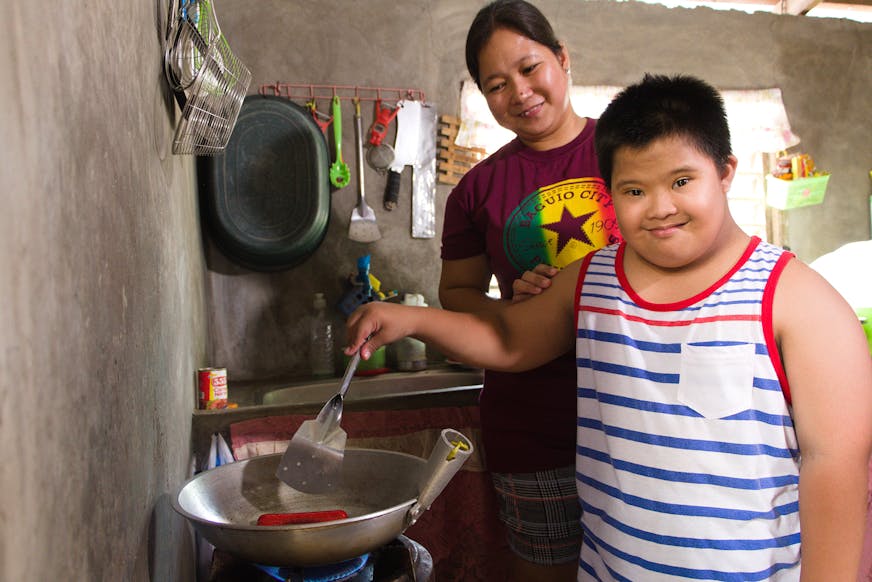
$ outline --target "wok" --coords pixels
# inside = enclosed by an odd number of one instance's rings
[[[273,566],[313,566],[341,562],[377,549],[396,538],[412,525],[437,497],[472,452],[472,444],[463,434],[451,429],[444,429],[428,460],[400,452],[347,448],[342,469],[342,484],[336,490],[321,494],[302,493],[286,485],[274,476],[282,453],[257,457],[221,466],[197,475],[182,486],[173,500],[173,508],[188,520],[199,533],[214,546],[246,561]],[[260,514],[319,511],[345,509],[349,518],[328,522],[280,526],[259,526],[255,524]]]

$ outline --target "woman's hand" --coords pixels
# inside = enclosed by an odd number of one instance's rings
[[[515,280],[512,285],[513,293],[512,302],[516,303],[524,301],[535,295],[540,294],[551,285],[551,278],[555,276],[560,270],[555,267],[540,263],[530,271],[525,271],[520,278]]]

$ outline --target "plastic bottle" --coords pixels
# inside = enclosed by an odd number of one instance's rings
[[[326,308],[327,304],[323,293],[316,293],[313,300],[314,315],[311,321],[310,332],[310,344],[309,359],[312,376],[331,376],[335,375],[334,362],[334,343],[332,323],[327,315]]]
[[[422,370],[427,368],[426,345],[421,341],[417,339],[408,337],[400,340],[396,343],[397,366],[400,371],[413,371]],[[419,294],[405,294],[403,303],[406,305],[426,306],[423,295]]]

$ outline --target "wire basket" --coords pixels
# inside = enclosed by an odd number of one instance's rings
[[[200,70],[205,63],[209,46],[222,36],[213,7],[208,0],[173,0],[169,6],[168,25],[164,65],[167,79],[175,91],[184,91],[191,86]]]
[[[251,80],[251,72],[233,53],[223,35],[219,35],[215,42],[210,43],[203,62],[186,94],[186,100],[173,142],[173,154],[215,155],[222,152],[229,140]]]
[[[177,154],[212,155],[220,153],[225,148],[233,129],[251,80],[251,73],[235,55],[221,32],[212,3],[208,0],[171,0],[169,10],[164,66],[166,76],[175,93],[183,112],[173,139],[173,152]]]
[[[186,20],[180,19],[176,25],[174,34],[165,56],[165,73],[170,84],[175,91],[184,91],[190,88],[206,59],[209,47],[209,43],[199,32],[193,24]]]

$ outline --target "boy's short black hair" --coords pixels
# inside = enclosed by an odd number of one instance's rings
[[[723,101],[718,91],[700,79],[685,75],[668,76],[646,74],[641,82],[627,87],[616,96],[596,123],[595,146],[601,175],[610,189],[615,153],[621,147],[641,148],[660,138],[678,136],[688,139],[703,153],[711,158],[719,167],[723,167],[731,154],[730,133]]]
[[[480,90],[482,87],[480,81],[479,54],[497,29],[509,29],[547,47],[559,57],[562,46],[556,37],[550,22],[538,8],[524,0],[495,0],[480,9],[469,28],[466,41],[465,55],[468,71]]]

